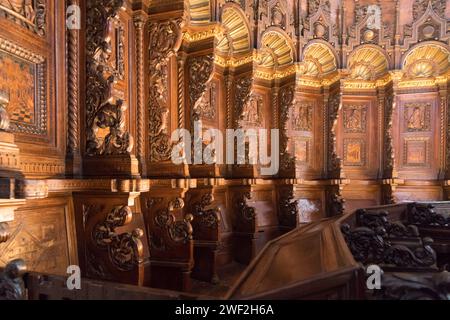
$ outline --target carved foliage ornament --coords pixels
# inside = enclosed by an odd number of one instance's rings
[[[183,198],[177,198],[174,200],[169,202],[168,206],[158,212],[154,219],[154,224],[168,234],[170,240],[176,243],[186,243],[192,239],[193,229],[191,223],[193,219],[192,215],[189,214],[185,216],[183,220],[177,221],[172,211],[183,209],[185,205]],[[166,250],[167,244],[162,237],[156,238],[153,234],[151,237],[151,244],[153,248],[161,250]],[[162,199],[152,199],[149,206],[153,206],[153,203],[162,201]]]
[[[140,229],[136,229],[130,232],[118,234],[115,229],[130,224],[134,214],[128,206],[114,208],[107,216],[104,222],[98,224],[93,228],[92,237],[97,246],[103,249],[107,249],[109,254],[110,260],[119,270],[125,271],[129,271],[142,262],[143,250],[143,245],[140,239],[143,235],[143,231]]]
[[[283,190],[281,195],[280,204],[280,208],[279,221],[281,225],[286,226],[295,227],[297,224],[297,219],[299,212],[299,201],[294,199],[294,195],[292,190]]]
[[[150,26],[149,36],[150,40],[149,49],[149,72],[150,76],[149,95],[150,125],[149,123],[150,147],[150,158],[152,162],[166,161],[170,159],[172,146],[168,129],[168,118],[170,109],[169,102],[169,67],[168,63],[170,58],[175,54],[182,35],[181,30],[182,19],[176,19],[153,23]]]
[[[213,194],[209,193],[202,197],[200,202],[193,204],[193,214],[195,223],[198,219],[201,225],[207,228],[216,229],[218,228],[221,219],[220,210],[219,208],[210,209],[206,209],[206,207],[211,206],[214,200]]]
[[[295,91],[294,86],[288,86],[283,88],[280,92],[280,130],[281,128],[280,137],[281,165],[283,169],[292,169],[295,165],[295,159],[293,155],[289,152],[288,147],[289,140],[287,132],[288,126],[289,116],[295,102]]]
[[[239,127],[239,121],[242,117],[245,110],[245,107],[249,101],[251,97],[252,91],[253,79],[250,77],[239,78],[236,82],[235,87],[235,111],[236,127]]]
[[[45,0],[0,0],[0,12],[4,14],[8,18],[16,22],[33,31],[39,35],[43,36],[46,32],[46,5]]]
[[[87,42],[87,57],[86,118],[86,130],[87,134],[86,151],[89,156],[102,155],[114,155],[129,154],[133,147],[133,140],[131,136],[126,130],[125,116],[126,106],[124,101],[113,96],[113,89],[118,74],[111,73],[110,62],[112,51],[110,33],[113,25],[113,21],[123,5],[123,0],[105,0],[99,1],[87,0],[87,28],[86,32]],[[106,130],[106,135],[102,134]]]

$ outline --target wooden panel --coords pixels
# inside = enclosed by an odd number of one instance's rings
[[[378,123],[378,109],[375,97],[363,97],[359,98],[352,96],[344,96],[343,107],[341,111],[337,133],[338,151],[343,161],[346,176],[351,179],[374,179],[378,178],[380,160],[379,145],[379,139],[378,137],[380,129]]]
[[[29,201],[25,207],[17,211],[15,215],[15,220],[11,225],[12,235],[8,242],[0,244],[0,264],[3,265],[14,259],[20,258],[26,261],[29,270],[39,272],[46,272],[56,274],[66,274],[66,270],[69,265],[77,263],[76,259],[75,242],[73,231],[73,226],[72,213],[67,199],[51,199],[47,200],[41,200]]]
[[[413,95],[409,94],[401,95],[399,99],[399,107],[394,116],[396,144],[395,148],[397,153],[399,177],[405,179],[419,180],[434,179],[438,178],[440,166],[440,113],[437,93],[418,93]]]

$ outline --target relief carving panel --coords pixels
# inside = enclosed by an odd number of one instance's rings
[[[367,107],[363,105],[348,105],[344,107],[343,111],[344,131],[346,133],[366,133],[367,125]]]
[[[45,35],[46,21],[46,5],[45,0],[0,0],[0,12],[7,18],[29,29],[42,36]]]
[[[292,118],[292,126],[294,130],[303,131],[312,131],[313,127],[313,107],[311,104],[297,103],[294,107],[292,113],[293,111]]]
[[[405,105],[404,110],[404,126],[406,132],[424,132],[431,131],[431,103],[410,103]]]

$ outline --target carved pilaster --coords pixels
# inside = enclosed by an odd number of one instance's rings
[[[79,86],[79,75],[80,71],[79,60],[79,30],[73,28],[67,30],[67,79],[68,122],[67,137],[66,166],[66,174],[69,176],[79,175],[81,170],[80,137],[80,113]],[[66,7],[79,5],[79,0],[66,0]]]

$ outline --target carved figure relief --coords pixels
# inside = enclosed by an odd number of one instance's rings
[[[213,73],[214,63],[214,59],[212,55],[207,55],[191,58],[189,61],[188,69],[189,75],[189,87],[190,103],[192,110],[192,120],[195,121],[201,118],[206,118],[214,121],[216,113],[214,100],[215,86],[210,83]]]
[[[344,129],[346,133],[365,133],[367,124],[367,106],[358,106],[352,105],[350,106],[344,106],[344,110],[343,114],[344,118]]]
[[[311,131],[313,127],[313,106],[309,104],[298,103],[294,106],[293,111],[292,120],[293,128],[294,130],[303,131]]]
[[[406,130],[408,132],[422,132],[431,130],[431,104],[427,103],[411,103],[405,105],[404,112],[404,118]]]
[[[278,3],[272,8],[271,13],[271,21],[272,25],[279,26],[282,28],[284,28],[286,27],[285,22],[285,16],[283,12],[279,3]]]
[[[248,125],[250,125],[261,126],[263,121],[262,122],[263,106],[263,99],[261,96],[257,95],[252,95],[246,104],[245,104],[242,116],[242,121],[243,121]]]

